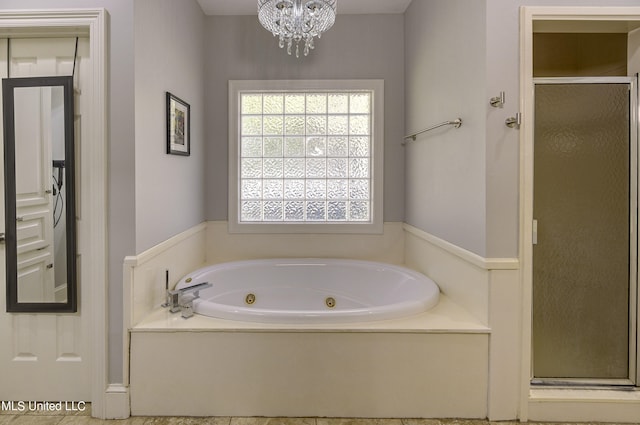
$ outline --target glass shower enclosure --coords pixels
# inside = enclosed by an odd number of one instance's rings
[[[637,90],[635,78],[600,77],[596,78],[557,78],[535,79],[534,179],[533,316],[533,383],[571,385],[637,385],[637,241],[638,144],[637,137]]]

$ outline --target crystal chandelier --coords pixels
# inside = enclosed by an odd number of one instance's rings
[[[299,42],[304,41],[303,55],[307,56],[310,50],[314,48],[314,36],[320,38],[321,34],[329,29],[334,24],[337,4],[337,0],[258,0],[258,18],[261,24],[275,36],[279,38],[280,49],[287,45],[287,54],[292,55],[292,47],[295,43],[295,56],[299,58]]]

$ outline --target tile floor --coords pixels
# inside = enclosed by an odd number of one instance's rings
[[[85,410],[71,413],[63,412],[37,410],[24,412],[0,411],[0,425],[92,425],[96,424],[119,425],[518,425],[520,422],[491,422],[484,420],[446,419],[363,419],[341,418],[264,418],[242,417],[133,417],[123,420],[99,420],[91,417],[90,404]],[[586,424],[571,424],[575,425],[588,425]]]

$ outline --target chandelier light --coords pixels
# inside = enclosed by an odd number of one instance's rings
[[[328,30],[335,23],[337,0],[258,0],[258,18],[263,27],[270,31],[273,35],[279,38],[279,45],[281,49],[287,46],[287,53],[291,56],[294,43],[296,57],[299,57],[299,43],[304,42],[303,52],[306,57],[310,50],[314,48],[314,37],[320,38],[322,33]]]

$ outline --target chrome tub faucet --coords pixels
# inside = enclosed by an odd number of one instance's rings
[[[214,286],[208,282],[205,282],[174,290],[167,290],[167,301],[162,307],[169,307],[169,312],[174,313],[181,312],[182,318],[188,318],[193,316],[193,301],[199,298],[199,291]]]

